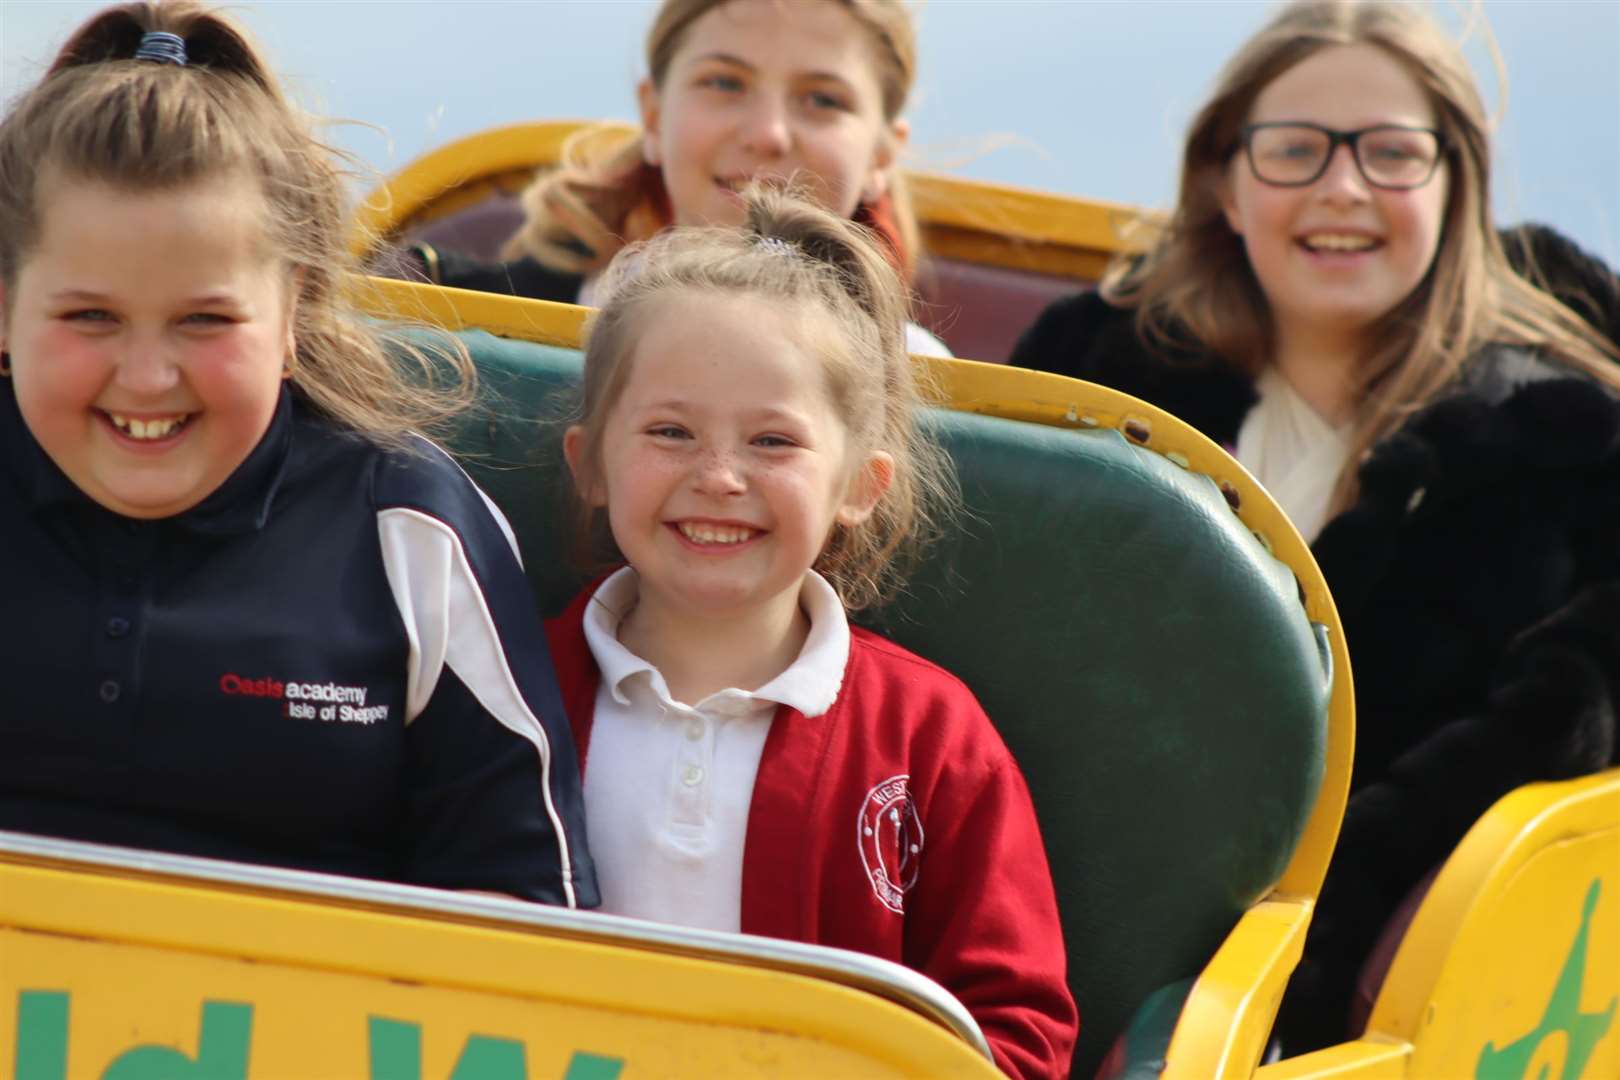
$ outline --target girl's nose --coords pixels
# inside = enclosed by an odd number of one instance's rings
[[[112,381],[120,388],[144,396],[160,395],[172,389],[180,380],[179,366],[169,347],[162,340],[144,339],[132,339],[118,360]]]
[[[747,149],[763,157],[779,157],[786,154],[792,145],[792,136],[786,104],[763,93],[755,97],[743,122],[742,131],[743,143]]]
[[[1352,147],[1348,145],[1340,145],[1333,148],[1325,171],[1316,184],[1322,195],[1331,199],[1346,201],[1363,201],[1369,197],[1368,184],[1361,172]]]
[[[740,463],[734,454],[718,450],[711,450],[703,453],[697,465],[695,483],[698,490],[704,494],[716,496],[729,496],[743,493],[747,486]]]

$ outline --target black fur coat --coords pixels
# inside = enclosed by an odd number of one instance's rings
[[[1521,783],[1588,773],[1616,762],[1616,712],[1620,705],[1620,401],[1590,378],[1521,350],[1493,346],[1475,358],[1455,387],[1375,447],[1360,469],[1360,498],[1325,526],[1312,548],[1342,617],[1355,680],[1357,735],[1351,801],[1300,968],[1290,987],[1277,1028],[1290,1055],[1342,1040],[1357,970],[1394,907],[1494,801]],[[1088,293],[1054,303],[1020,341],[1011,362],[1097,382],[1130,393],[1185,419],[1218,442],[1231,447],[1256,394],[1245,375],[1191,353],[1166,360],[1143,347],[1131,316]]]

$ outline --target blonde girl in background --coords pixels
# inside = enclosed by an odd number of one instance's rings
[[[920,235],[897,159],[910,133],[902,114],[916,74],[916,36],[911,14],[902,0],[664,0],[646,38],[647,77],[637,87],[643,128],[639,134],[604,154],[600,131],[575,143],[564,166],[539,178],[522,196],[526,220],[502,252],[508,262],[488,264],[425,244],[415,248],[430,279],[441,284],[591,306],[596,300],[595,277],[625,244],[648,238],[669,225],[741,225],[743,218],[742,190],[754,182],[790,183],[825,208],[871,229],[882,239],[886,255],[908,281],[920,255]],[[949,355],[942,342],[914,323],[907,323],[907,347],[916,353]]]
[[[773,193],[744,196],[740,228],[668,230],[621,253],[603,280],[605,303],[589,328],[581,409],[564,442],[582,508],[581,532],[622,568],[586,590],[548,630],[586,775],[585,794],[607,911],[685,925],[762,934],[858,950],[914,967],[953,992],[978,1020],[1002,1069],[1018,1077],[1047,1077],[1066,1071],[1077,1028],[1052,882],[1023,775],[970,691],[951,675],[845,618],[886,595],[951,498],[949,463],[914,422],[920,394],[903,344],[904,290],[879,242],[840,216]]]

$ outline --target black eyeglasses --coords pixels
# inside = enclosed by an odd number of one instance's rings
[[[1405,190],[1423,186],[1433,177],[1447,145],[1444,135],[1435,129],[1397,125],[1380,125],[1344,132],[1308,122],[1272,122],[1246,125],[1240,135],[1252,174],[1260,181],[1277,186],[1294,187],[1310,185],[1324,174],[1339,144],[1348,145],[1362,177],[1375,188]]]

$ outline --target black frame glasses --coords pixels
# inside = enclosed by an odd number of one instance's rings
[[[1432,179],[1448,151],[1448,141],[1444,133],[1436,129],[1411,125],[1381,124],[1345,132],[1307,121],[1277,121],[1245,125],[1240,131],[1240,142],[1252,175],[1260,182],[1279,187],[1304,187],[1316,182],[1327,170],[1339,146],[1347,144],[1361,177],[1371,186],[1386,190],[1410,190],[1422,187]],[[1426,173],[1419,179],[1396,182],[1374,178],[1362,156],[1361,139],[1370,134],[1389,132],[1423,133],[1433,137],[1435,151]],[[1254,137],[1257,132],[1276,129],[1304,129],[1326,136],[1328,140],[1327,148],[1314,172],[1305,178],[1278,179],[1265,175],[1254,154]]]

